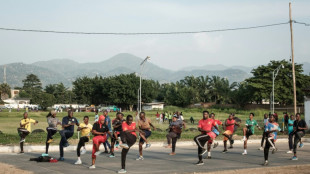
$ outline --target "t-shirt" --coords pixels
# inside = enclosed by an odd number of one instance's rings
[[[23,127],[24,128],[30,132],[31,132],[31,123],[36,123],[36,120],[29,118],[25,119],[22,119],[20,122],[21,125],[24,125]],[[26,123],[29,123],[25,125],[24,124]]]
[[[246,125],[245,123],[246,127],[248,127],[252,132],[253,135],[254,133],[255,128],[254,130],[255,126],[257,126],[258,125],[256,121],[257,120],[252,120],[248,119],[247,121],[246,119]]]
[[[288,122],[288,134],[292,133],[293,131],[293,126],[295,120],[293,120],[289,119]],[[292,125],[290,125],[291,123]]]
[[[169,130],[177,133],[181,133],[182,131],[183,121],[179,120],[175,120],[177,121],[174,121],[170,123],[170,127],[171,127],[173,128]]]
[[[138,122],[138,125],[141,129],[145,130],[149,130],[150,132],[151,128],[150,126],[151,120],[149,118],[145,118],[145,121],[141,120],[141,118]]]
[[[78,122],[78,121],[75,117],[71,117],[71,118],[68,116],[64,117],[63,117],[62,121],[62,125],[67,125],[72,123],[77,124]],[[70,125],[70,126],[63,128],[66,130],[68,130],[74,132],[74,125]]]
[[[209,118],[205,120],[203,119],[201,119],[198,123],[198,128],[199,128],[206,131],[212,131],[212,127],[216,126],[216,124],[214,120]]]
[[[178,117],[178,121],[179,120],[183,121],[184,119],[183,115],[181,115]]]
[[[122,124],[122,127],[123,131],[131,130],[135,130],[136,128],[136,123],[134,122],[132,122],[129,126],[125,120]],[[134,131],[132,132],[131,133],[131,134],[136,136],[136,132]]]
[[[109,116],[107,115],[105,118],[105,120],[108,126],[110,132],[111,130],[112,132],[111,125],[111,120]]]
[[[51,128],[57,129],[57,125],[58,123],[61,124],[60,120],[58,118],[50,116],[51,117],[47,117],[48,127]]]
[[[89,137],[90,136],[90,132],[91,132],[93,126],[92,125],[88,123],[87,126],[85,123],[81,123],[79,127],[82,128],[83,128],[85,129],[83,129],[79,132],[81,132],[81,137],[88,136]],[[86,128],[83,127],[88,127]]]
[[[295,120],[293,125],[294,129],[295,127],[297,132],[302,131],[304,134],[305,132],[305,130],[298,129],[298,127],[305,128],[306,128],[307,125],[305,121],[304,120],[300,120],[300,121]]]
[[[226,126],[226,130],[228,130],[232,132],[233,133],[234,132],[234,128],[235,124],[234,126],[235,120],[232,119],[232,120],[227,119],[226,122],[227,124],[231,124],[233,125]]]
[[[99,119],[99,115],[97,115],[99,114],[95,115],[95,121],[96,123]]]
[[[172,114],[169,114],[168,117],[168,119],[172,119]]]
[[[222,123],[220,120],[214,120],[216,124],[216,127],[220,127],[218,126],[223,124]],[[215,125],[212,129],[213,132],[218,136],[219,135],[219,131],[215,128]]]
[[[110,131],[109,130],[109,129],[107,125],[105,123],[101,125],[101,128],[100,125],[97,121],[96,123],[94,123],[92,130],[96,130],[98,132],[102,132],[102,133]],[[102,135],[93,135],[96,136],[104,136]]]
[[[119,127],[115,128],[114,127],[114,131],[121,132],[123,130],[122,127],[123,120],[115,119],[113,121],[112,119],[112,124],[113,126],[120,125]]]
[[[268,122],[265,128],[265,132],[270,131],[276,130],[276,132],[272,132],[270,135],[270,137],[272,137],[275,141],[277,138],[277,131],[280,131],[281,130],[278,123],[276,122],[272,123]]]

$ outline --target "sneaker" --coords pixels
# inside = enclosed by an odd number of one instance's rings
[[[267,160],[263,163],[263,166],[267,166],[269,164]]]
[[[42,153],[41,155],[42,157],[49,156],[47,153]]]
[[[20,143],[25,142],[25,139],[21,139],[20,142]]]
[[[17,154],[24,154],[24,151],[21,151]]]
[[[124,173],[128,172],[124,169],[122,169],[117,172],[119,173]]]
[[[290,159],[293,160],[297,160],[299,159],[295,156],[294,156]]]
[[[108,157],[110,158],[114,158],[115,156],[116,155],[112,154]]]
[[[300,143],[299,148],[303,148],[304,144],[303,146],[303,143]]]
[[[102,152],[98,151],[93,154],[96,156],[97,156],[101,154],[101,153]]]
[[[234,144],[234,140],[231,140],[231,144]]]
[[[242,137],[244,138],[241,140],[246,141],[247,140],[246,137]]]
[[[172,148],[172,145],[168,145],[166,146],[164,147],[166,148]]]
[[[68,143],[66,143],[62,145],[64,146],[62,147],[67,147],[71,144]]]
[[[247,152],[243,152],[242,155],[247,155]]]
[[[215,142],[213,148],[215,148],[220,144],[218,142]]]
[[[57,160],[60,161],[64,161],[64,159],[65,158],[61,157]]]
[[[199,155],[204,155],[208,150],[207,149],[203,149],[202,153]]]
[[[82,155],[86,153],[87,152],[85,148],[84,147],[81,151],[81,153]]]
[[[233,146],[230,146],[229,149],[233,149]]]
[[[286,154],[289,154],[294,153],[290,150],[286,152],[288,153]]]
[[[129,146],[128,145],[124,143],[125,144],[118,145],[121,147],[127,149],[129,149]]]
[[[151,146],[151,144],[146,144],[145,149],[148,148],[152,147]]]
[[[80,160],[78,160],[73,164],[78,165],[82,164],[82,161]]]
[[[227,153],[227,150],[223,150],[222,153]]]
[[[206,156],[205,159],[211,159],[211,156]]]
[[[198,165],[204,165],[204,162],[203,161],[199,161],[195,164]]]
[[[273,148],[272,150],[272,154],[274,154],[278,149],[277,148]]]
[[[265,149],[263,147],[259,147],[261,148],[258,148],[258,150],[262,150],[261,151]]]
[[[144,160],[143,156],[139,156],[136,160]]]
[[[52,143],[53,141],[53,139],[50,139],[46,142],[48,143]]]
[[[92,165],[88,168],[91,169],[95,169],[96,168],[95,165]]]
[[[176,153],[175,152],[171,152],[171,153],[168,154],[172,156],[176,155]]]

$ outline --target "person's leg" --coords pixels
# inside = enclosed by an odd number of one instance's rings
[[[127,153],[128,153],[129,149],[122,148],[124,149],[122,149],[121,158],[121,168],[125,170],[125,165]]]
[[[49,140],[52,140],[54,138],[52,137],[55,133],[56,135],[57,130],[53,129],[47,129],[49,128],[46,129],[48,133],[47,135],[46,144],[46,152],[44,153],[48,154],[49,145],[49,143],[50,145]]]
[[[167,142],[168,146],[166,146],[171,148],[172,134],[172,132],[170,132],[166,135],[167,138]]]
[[[289,142],[289,151],[292,151],[293,149],[293,138],[294,134],[292,133],[290,133],[288,138],[289,140],[288,144]]]
[[[265,138],[265,132],[263,131],[261,142],[261,149],[263,147]]]
[[[294,144],[293,147],[294,157],[297,157],[297,146],[301,138],[300,139],[299,135],[297,131],[295,134],[294,140]]]
[[[126,142],[129,148],[127,149],[123,148],[122,150],[121,157],[121,165],[122,169],[126,170],[125,169],[126,157],[129,150],[131,146],[135,144],[136,140],[136,136],[132,135],[134,134],[128,133],[130,134],[127,134],[126,138]]]
[[[266,140],[265,146],[264,149],[264,156],[265,162],[268,161],[269,150],[271,145],[270,142],[271,141]]]
[[[173,139],[172,137],[172,153],[175,153],[175,151],[177,139],[175,136]]]
[[[227,140],[222,141],[224,142],[224,151],[227,151]]]
[[[194,139],[194,140],[196,143],[198,147],[198,155],[199,161],[202,161],[202,157],[203,153],[207,150],[205,149],[204,148],[205,143],[209,140],[210,137],[207,135],[199,134],[201,135],[196,136]]]
[[[146,134],[146,131],[142,131],[144,132],[139,134],[141,138],[142,138],[144,142],[146,142],[147,145],[148,143],[146,136],[145,138]]]

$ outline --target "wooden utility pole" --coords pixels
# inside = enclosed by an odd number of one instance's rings
[[[296,104],[297,106],[296,87],[295,72],[294,57],[294,53],[293,36],[292,20],[291,7],[291,1],[289,4],[289,12],[290,24],[291,40],[291,50],[292,66],[292,70],[293,82],[294,104],[294,111],[295,115],[297,113],[297,109]]]

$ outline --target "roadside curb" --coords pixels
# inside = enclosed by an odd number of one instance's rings
[[[27,146],[28,145],[24,146],[24,152],[45,152],[45,145],[31,145]],[[0,153],[17,153],[20,151],[20,147],[15,145],[13,146],[0,146]],[[194,146],[196,145],[194,141],[179,141],[178,143],[177,141],[177,146]],[[153,142],[151,143],[152,147],[162,147],[166,145],[166,142]],[[261,139],[255,139],[251,140],[252,139],[248,140],[248,144],[259,144],[261,143]],[[76,151],[77,146],[75,145],[71,145],[71,146],[64,148],[64,151]],[[52,152],[59,151],[59,146],[57,145],[53,145],[49,147],[49,151]],[[279,139],[278,138],[277,142],[282,143],[287,143],[289,139],[283,138]],[[241,140],[235,140],[234,144],[237,145],[243,144],[243,141]],[[87,144],[86,147],[87,150],[90,151],[92,150],[92,144]],[[302,138],[302,141],[305,142],[310,142],[310,138]],[[220,144],[218,145],[223,145],[223,141],[218,139],[217,142]],[[133,148],[137,148],[138,147],[138,143],[137,142],[134,146],[133,144]]]

